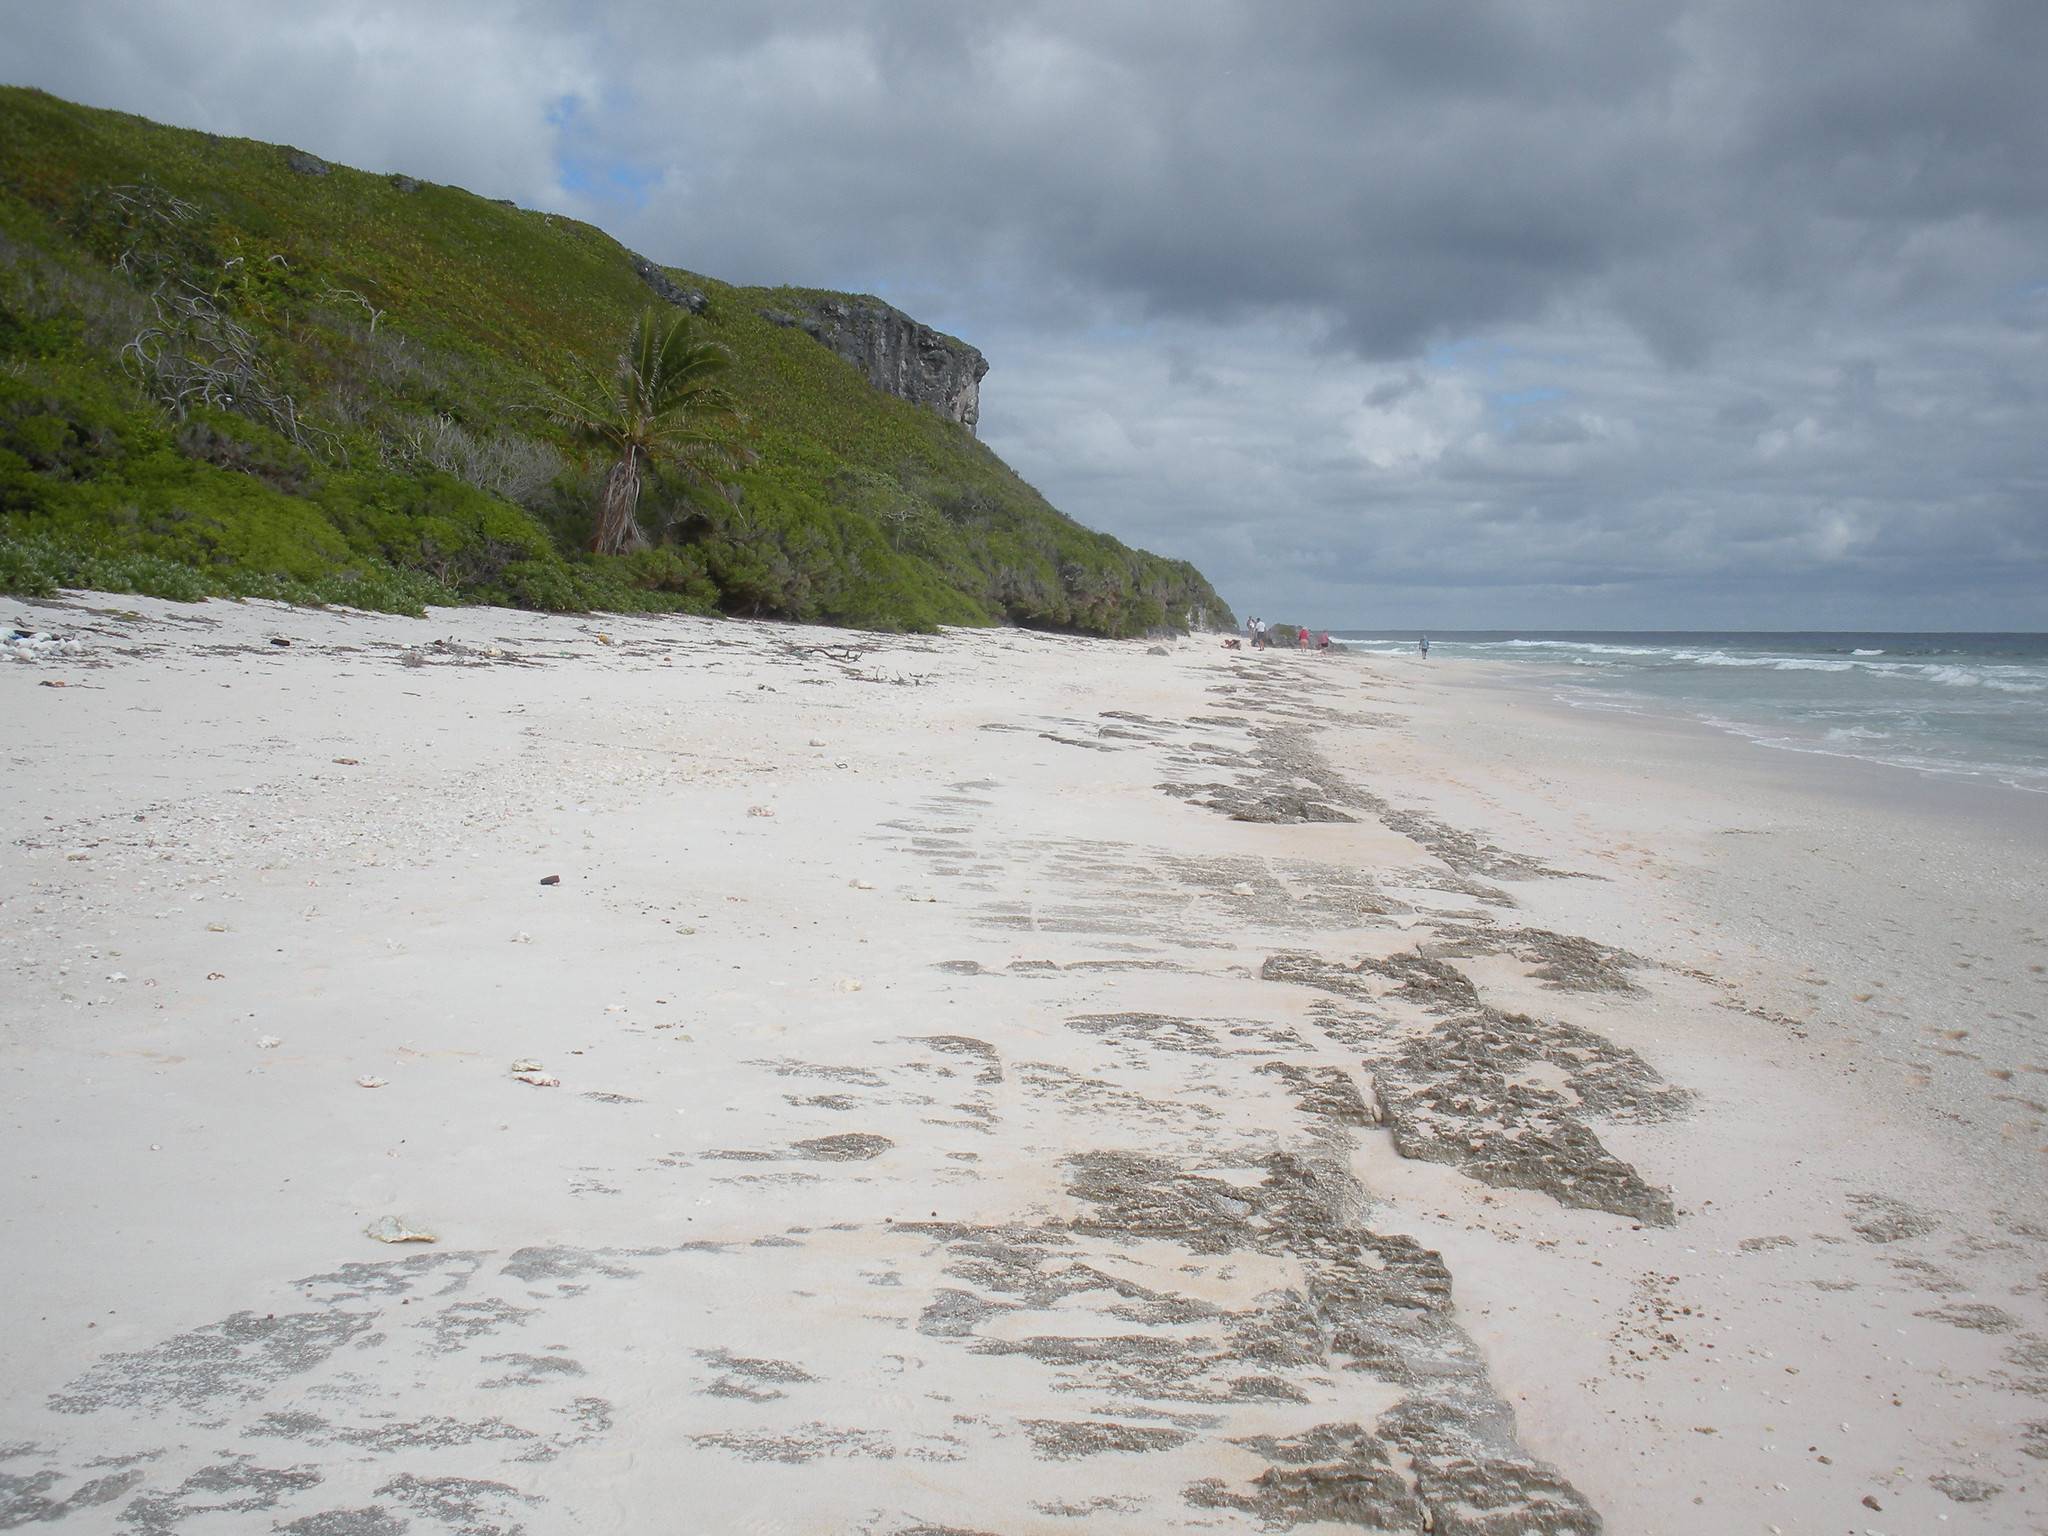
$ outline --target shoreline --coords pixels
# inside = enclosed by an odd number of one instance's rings
[[[1420,669],[991,631],[902,638],[772,624],[437,610],[427,619],[86,596],[20,608],[87,637],[86,657],[0,669],[15,787],[0,894],[19,1015],[7,1039],[8,1291],[31,1324],[0,1347],[8,1473],[79,1526],[142,1506],[166,1529],[270,1530],[342,1513],[371,1529],[637,1529],[684,1499],[713,1526],[1011,1530],[1245,1529],[1339,1517],[1437,1531],[1484,1505],[1517,1530],[2028,1529],[2048,1508],[2031,1472],[2048,1445],[2048,1241],[2030,1077],[2038,839],[2001,849],[1903,801],[1834,801],[1651,722],[1597,720],[1436,661]],[[1920,884],[1953,892],[1969,953],[1914,921]],[[362,1234],[390,1214],[440,1239],[391,1249]],[[1878,891],[1878,860],[1905,860],[1914,890]]]

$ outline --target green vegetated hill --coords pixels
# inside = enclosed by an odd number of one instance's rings
[[[1194,567],[1131,549],[1060,514],[959,423],[884,392],[778,309],[816,294],[739,287],[668,269],[669,292],[702,295],[698,326],[735,356],[726,381],[748,413],[753,454],[730,503],[651,482],[640,510],[655,547],[609,558],[586,554],[606,464],[583,458],[540,407],[578,366],[608,366],[654,293],[626,249],[592,226],[407,178],[355,172],[282,147],[174,129],[0,87],[0,588],[24,593],[78,585],[172,596],[258,595],[413,611],[426,603],[486,601],[549,609],[721,611],[890,628],[1004,622],[1113,635],[1234,622]]]

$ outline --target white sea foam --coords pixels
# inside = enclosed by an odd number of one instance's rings
[[[2048,790],[2048,666],[2024,647],[2003,656],[1937,646],[1834,647],[1818,636],[1813,650],[1780,641],[1750,649],[1738,636],[1701,637],[1663,645],[1541,638],[1451,642],[1454,651],[1506,661],[1516,658],[1553,669],[1555,697],[1578,708],[1654,714],[1680,712],[1762,747],[1884,764],[1940,777],[1997,782],[2038,793]]]
[[[1667,656],[1676,654],[1671,647],[1644,647],[1615,645],[1590,642],[1539,639],[1513,639],[1499,642],[1476,642],[1475,645],[1497,645],[1502,648],[1517,649],[1563,649],[1603,654],[1657,656]]]

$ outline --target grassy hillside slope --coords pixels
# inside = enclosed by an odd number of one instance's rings
[[[0,588],[32,592],[70,584],[180,596],[263,595],[413,611],[426,602],[492,601],[549,609],[718,610],[897,629],[1004,621],[1114,635],[1233,620],[1194,567],[1134,550],[1063,517],[960,425],[883,394],[811,337],[761,318],[780,293],[670,272],[709,300],[699,324],[736,356],[728,381],[749,412],[756,465],[740,474],[738,505],[701,508],[657,482],[641,503],[656,548],[610,559],[584,555],[604,465],[583,460],[537,406],[579,364],[608,364],[651,295],[621,245],[592,226],[398,176],[363,174],[276,146],[179,130],[0,87]]]

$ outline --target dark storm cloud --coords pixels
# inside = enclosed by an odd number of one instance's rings
[[[397,6],[87,3],[17,17],[10,73],[63,94],[208,128],[294,141],[338,159],[432,176],[590,217],[664,260],[742,281],[789,281],[878,291],[989,352],[983,432],[1075,516],[1201,563],[1241,606],[1363,618],[1405,601],[1402,621],[1798,623],[1803,604],[1851,623],[2048,623],[2039,411],[2048,393],[2048,125],[2036,76],[2048,49],[2048,7],[2031,0],[1505,0],[1455,5],[1338,0],[944,4],[931,0]]]

